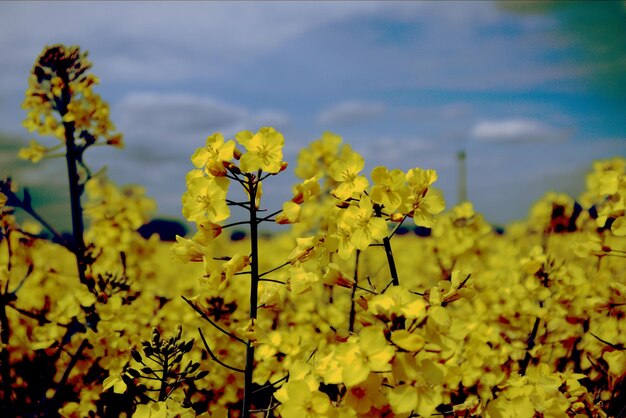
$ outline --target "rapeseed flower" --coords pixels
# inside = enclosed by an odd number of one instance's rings
[[[240,168],[242,172],[251,173],[262,170],[268,173],[277,173],[282,170],[283,163],[282,159],[283,157],[282,150],[284,143],[284,138],[281,133],[270,127],[266,127],[260,129],[257,133],[253,134],[249,132],[241,133],[236,136],[238,142],[246,148],[247,152],[243,153],[240,160]]]

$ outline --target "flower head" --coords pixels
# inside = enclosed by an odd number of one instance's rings
[[[230,215],[230,210],[226,202],[226,195],[229,184],[229,180],[222,177],[196,177],[189,180],[187,191],[182,195],[183,215],[187,220],[200,223],[207,221],[213,223],[218,223],[227,219]]]
[[[331,193],[339,199],[345,200],[356,194],[362,193],[366,189],[369,184],[368,180],[363,176],[359,175],[360,171],[364,168],[364,160],[362,156],[355,152],[350,152],[348,155],[334,162],[330,167],[330,176],[339,183],[336,189]]]
[[[119,147],[123,146],[121,134],[113,132],[115,128],[109,118],[109,108],[107,103],[102,100],[100,96],[93,92],[93,88],[99,81],[95,76],[87,72],[93,66],[87,59],[87,53],[80,51],[79,47],[58,44],[46,47],[36,61],[31,73],[25,99],[22,106],[28,113],[23,125],[31,132],[36,131],[41,135],[52,135],[65,142],[65,124],[72,124],[78,140],[82,140],[85,146],[93,144],[100,138],[104,138],[104,143]]]
[[[270,173],[277,173],[281,170],[283,165],[282,158],[282,150],[284,143],[284,136],[271,127],[263,127],[256,134],[252,135],[248,132],[237,135],[237,140],[246,148],[247,152],[242,155],[240,162],[240,169],[244,172],[254,172],[261,170]]]
[[[208,137],[206,141],[206,145],[202,148],[198,148],[192,156],[191,160],[196,167],[200,168],[204,168],[206,172],[216,176],[224,176],[226,173],[226,169],[224,163],[233,159],[235,147],[235,142],[232,140],[224,142],[224,138],[221,133],[217,133]]]

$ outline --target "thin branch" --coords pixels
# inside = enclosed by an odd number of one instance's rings
[[[276,215],[280,214],[282,211],[282,209],[280,209],[262,218],[257,218],[257,223],[268,221],[273,217]]]
[[[286,380],[289,378],[289,374],[286,375],[273,383],[271,382],[253,391],[252,394],[257,393],[264,390],[269,387],[273,387],[280,383],[281,382]]]
[[[590,332],[591,335],[601,342],[617,350],[623,351],[625,348],[623,344],[618,344],[612,343],[603,339],[599,337],[593,333]]]
[[[286,283],[279,280],[271,279],[259,279],[259,282],[271,282],[280,284],[285,285]]]
[[[405,214],[403,218],[398,224],[392,231],[388,238],[391,239],[396,233],[408,216],[408,214]]]
[[[222,328],[208,317],[208,315],[199,308],[191,301],[184,296],[181,296],[188,304],[206,320],[212,325],[226,335],[244,344],[244,345],[248,345],[248,342],[237,336],[227,331]]]
[[[226,203],[231,206],[238,206],[243,208],[247,210],[249,209],[248,202],[238,202],[230,200],[231,199],[226,199]],[[246,222],[247,224],[247,221]]]
[[[292,264],[288,261],[284,263],[267,271],[260,274],[259,275],[258,277],[261,278],[266,275],[267,275],[284,267],[290,264]]]
[[[201,339],[208,353],[214,361],[221,365],[222,366],[230,370],[241,373],[245,373],[245,370],[234,367],[227,364],[218,359],[212,351],[209,346],[200,328],[198,328],[199,334],[200,332]]]
[[[241,225],[245,225],[249,224],[249,221],[237,221],[239,222],[235,222],[228,224],[220,226],[222,227],[220,228],[225,229],[227,228]]]
[[[389,287],[394,283],[394,282],[393,278],[383,289],[381,293],[382,294],[384,294]]]
[[[73,250],[62,235],[48,222],[31,207],[30,202],[26,203],[25,199],[20,199],[9,187],[3,187],[2,191],[10,200],[11,206],[18,207],[27,213],[38,222],[52,234],[62,246],[73,252]],[[28,192],[25,188],[24,193],[29,197]]]
[[[357,289],[365,291],[371,294],[377,295],[377,293],[376,292],[366,288],[364,288],[355,284],[355,286]]]
[[[52,322],[46,318],[44,314],[39,314],[39,315],[15,306],[9,303],[9,304],[5,305],[12,308],[23,315],[32,319],[33,319],[37,320],[39,325],[42,325],[47,324]]]
[[[55,393],[51,401],[51,408],[55,408],[60,403],[61,399],[59,399],[63,388],[66,384],[70,374],[72,370],[76,365],[78,361],[82,354],[82,352],[89,344],[88,339],[84,338],[74,355],[72,356],[70,361],[68,365],[65,370],[63,375],[57,386]]]

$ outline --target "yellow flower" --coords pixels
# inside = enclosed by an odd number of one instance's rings
[[[319,275],[314,272],[307,272],[304,268],[299,266],[289,268],[289,279],[287,287],[292,293],[296,294],[300,294],[308,292],[311,290],[311,284],[319,281]]]
[[[311,143],[309,147],[300,151],[297,160],[297,166],[295,170],[295,174],[302,179],[310,178],[316,176],[324,175],[329,166],[336,160],[342,140],[341,136],[328,132],[324,132],[320,138]]]
[[[342,214],[340,221],[345,228],[351,229],[351,242],[358,250],[364,250],[372,243],[387,236],[388,231],[386,222],[382,218],[374,217],[372,201],[366,196],[362,196],[358,207],[353,205],[346,209]]]
[[[393,211],[399,207],[403,200],[403,195],[406,194],[405,180],[405,175],[400,169],[395,169],[390,171],[385,167],[380,166],[373,169],[371,176],[374,184],[371,190],[371,198],[373,202],[382,205],[389,211]]]
[[[339,199],[345,200],[356,194],[361,194],[369,185],[368,179],[363,176],[359,176],[359,172],[364,168],[364,160],[360,154],[351,151],[348,155],[332,163],[330,167],[329,173],[332,178],[340,184],[331,193]]]
[[[229,180],[222,177],[198,177],[190,180],[188,184],[188,189],[184,193],[182,197],[183,210],[182,211],[183,215],[187,220],[200,223],[207,221],[213,223],[218,223],[227,219],[230,215],[230,210],[226,202],[226,195],[229,184]]]
[[[296,238],[296,248],[294,248],[287,258],[291,264],[295,264],[297,262],[303,262],[311,258],[315,250],[321,243],[320,238],[316,236],[311,236],[313,237]]]
[[[284,386],[284,394],[281,398],[281,404],[279,408],[280,416],[284,418],[313,418],[330,417],[334,416],[328,396],[310,385],[307,380],[288,381]]]
[[[282,160],[283,155],[282,150],[284,143],[284,136],[270,127],[266,127],[260,129],[257,133],[250,137],[247,135],[241,134],[237,136],[237,140],[246,148],[247,152],[242,155],[240,162],[240,169],[244,172],[254,172],[261,170],[270,173],[278,173],[282,168],[283,163]]]
[[[226,170],[224,163],[232,160],[233,158],[235,147],[235,143],[232,139],[225,143],[222,134],[217,133],[207,138],[205,147],[198,148],[192,156],[191,160],[194,165],[199,168],[205,168],[207,172],[215,176],[222,176],[226,175]]]
[[[410,194],[403,204],[402,212],[414,218],[414,222],[417,226],[428,227],[433,226],[434,220],[433,216],[442,212],[445,207],[445,202],[440,191],[430,188],[430,185],[434,183],[437,179],[437,173],[433,170],[424,170],[420,168],[410,169],[406,176],[407,182],[411,190]]]
[[[281,213],[276,216],[276,223],[281,224],[291,224],[299,222],[301,213],[301,206],[293,201],[288,201],[283,204],[283,208]]]
[[[28,148],[21,148],[18,153],[18,157],[22,159],[32,161],[30,162],[36,163],[40,161],[44,157],[47,152],[47,148],[39,143],[35,139],[31,140]]]
[[[295,197],[291,200],[295,203],[300,204],[309,200],[320,193],[320,188],[317,177],[312,177],[307,179],[302,183],[295,186],[296,190]]]
[[[113,392],[118,394],[122,394],[126,392],[127,386],[119,375],[110,375],[104,380],[102,390],[105,391],[109,389],[109,388],[113,388]]]
[[[325,272],[323,276],[324,283],[330,286],[334,286],[336,285],[342,287],[350,288],[354,287],[355,282],[353,278],[347,276],[342,272],[337,264],[333,263],[329,263],[325,268]]]
[[[35,62],[29,80],[29,85],[22,107],[28,112],[23,124],[30,132],[36,131],[41,135],[54,135],[62,142],[66,142],[64,123],[73,123],[77,142],[87,138],[104,139],[103,143],[119,147],[123,145],[121,134],[114,132],[115,128],[110,120],[108,104],[93,92],[93,86],[98,84],[98,78],[88,72],[92,64],[88,61],[86,52],[81,52],[79,47],[56,44],[45,48]]]
[[[226,281],[232,278],[237,273],[241,271],[246,267],[250,265],[250,257],[239,253],[237,253],[221,265],[220,267],[209,272],[209,276],[206,284],[209,288],[216,289],[221,289],[225,287]]]
[[[172,252],[177,259],[184,262],[201,262],[208,251],[208,244],[215,238],[221,234],[222,229],[219,225],[210,223],[201,223],[197,225],[199,229],[192,239],[186,239],[176,235],[176,242],[172,247]]]
[[[401,384],[400,386],[394,387],[388,395],[390,404],[395,414],[406,414],[411,412],[416,409],[418,400],[418,393],[415,387],[407,384]]]
[[[363,382],[348,389],[344,398],[347,405],[353,409],[359,414],[366,414],[373,408],[381,408],[387,404],[387,400],[381,391],[382,379],[381,374],[371,373],[370,374],[367,379]]]
[[[375,325],[363,328],[360,332],[358,338],[351,337],[348,342],[339,346],[335,356],[342,368],[341,370],[342,380],[347,387],[351,387],[359,384],[366,380],[371,371],[377,372],[390,371],[391,367],[390,363],[395,354],[395,350],[387,341],[384,335],[382,327]]]

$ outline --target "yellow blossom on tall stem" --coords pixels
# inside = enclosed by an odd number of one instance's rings
[[[207,221],[213,223],[218,223],[227,219],[230,215],[230,210],[226,201],[226,195],[229,184],[229,180],[221,177],[197,177],[189,181],[187,191],[182,195],[183,215],[187,220],[200,223]]]
[[[242,172],[251,173],[260,170],[275,174],[282,170],[283,158],[282,150],[284,143],[284,138],[281,133],[270,127],[266,127],[260,129],[257,133],[251,136],[243,133],[237,136],[237,140],[246,148],[247,152],[242,155],[240,161],[240,168]]]
[[[401,204],[403,200],[403,196],[406,192],[405,180],[405,175],[400,169],[389,170],[385,167],[380,166],[373,169],[371,176],[374,184],[371,190],[371,200],[375,203],[383,205],[386,210],[393,211],[397,209]]]
[[[330,167],[329,173],[332,178],[339,183],[336,189],[331,193],[340,200],[345,200],[356,194],[362,193],[369,186],[369,181],[363,176],[358,174],[364,169],[364,160],[362,156],[355,152],[350,152],[347,156],[332,163]]]
[[[437,179],[437,173],[433,170],[426,170],[419,168],[415,168],[408,171],[406,175],[407,182],[411,190],[411,192],[403,203],[402,211],[412,217],[416,226],[428,227],[432,227],[434,223],[434,215],[441,213],[445,208],[445,201],[441,192],[430,187]]]
[[[204,168],[206,172],[216,176],[224,176],[227,172],[224,163],[231,161],[233,159],[235,147],[235,142],[232,140],[225,142],[222,134],[217,133],[208,137],[205,146],[197,149],[191,158],[192,163],[199,168]]]
[[[28,113],[23,125],[31,132],[36,131],[41,135],[54,135],[62,142],[66,141],[68,124],[72,125],[71,129],[72,137],[76,133],[74,140],[81,139],[87,144],[95,142],[100,138],[104,138],[105,143],[120,147],[124,146],[120,134],[113,132],[115,128],[110,119],[108,104],[97,94],[93,92],[93,87],[100,82],[95,75],[87,72],[93,65],[88,61],[86,52],[81,51],[79,47],[58,44],[46,47],[36,61],[29,79],[29,86],[22,106]]]
[[[18,157],[22,159],[32,161],[30,162],[36,163],[40,161],[44,157],[48,151],[48,149],[35,140],[31,140],[28,148],[22,148],[19,150]]]
[[[384,219],[374,216],[373,205],[370,199],[366,196],[362,196],[358,206],[352,205],[343,212],[341,220],[342,224],[352,229],[351,237],[351,241],[356,248],[360,250],[365,250],[370,244],[387,236],[387,225]]]

